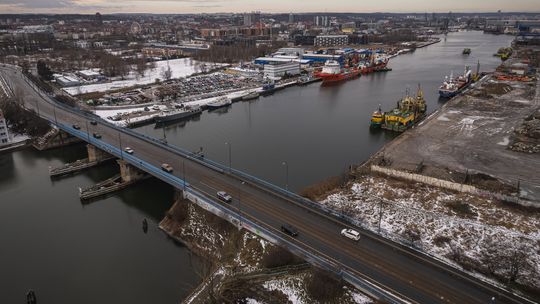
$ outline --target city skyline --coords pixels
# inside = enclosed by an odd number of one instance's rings
[[[518,0],[510,2],[501,0],[485,1],[473,1],[459,0],[448,2],[417,0],[408,1],[390,0],[375,2],[359,3],[352,0],[340,0],[331,2],[320,0],[290,2],[285,0],[277,0],[270,2],[260,1],[238,0],[225,1],[221,0],[125,0],[116,1],[95,0],[0,0],[0,10],[5,13],[92,13],[98,11],[105,13],[165,13],[169,14],[196,13],[238,13],[252,11],[259,11],[273,13],[345,12],[361,13],[384,12],[394,13],[453,12],[494,12],[499,10],[509,12],[540,12],[540,6],[537,0]]]

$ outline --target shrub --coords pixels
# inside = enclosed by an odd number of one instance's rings
[[[271,249],[263,258],[261,262],[264,268],[272,268],[290,265],[294,265],[302,263],[303,261],[284,248],[279,246],[276,246]]]
[[[344,290],[344,284],[342,279],[331,273],[320,269],[318,269],[313,272],[311,276],[307,282],[306,289],[311,299],[321,303],[329,303],[334,302],[338,300],[343,296]]]

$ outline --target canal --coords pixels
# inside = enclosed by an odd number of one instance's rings
[[[91,185],[115,174],[114,166],[96,168],[77,175],[51,181],[47,168],[85,157],[85,148],[81,145],[58,150],[38,152],[31,149],[0,155],[0,303],[22,303],[29,288],[35,290],[40,303],[178,303],[198,281],[197,265],[201,262],[185,248],[166,237],[156,226],[174,200],[172,188],[154,180],[149,180],[109,197],[83,205],[78,198],[78,187]],[[293,87],[251,102],[239,102],[222,111],[205,112],[195,120],[167,126],[164,130],[148,126],[137,128],[140,133],[162,138],[164,131],[170,143],[193,151],[203,147],[206,157],[228,164],[230,146],[232,166],[282,186],[286,183],[286,167],[283,162],[288,164],[290,189],[297,190],[343,171],[348,165],[361,163],[391,139],[393,134],[369,131],[369,117],[379,105],[385,110],[391,109],[409,87],[414,93],[418,84],[424,89],[429,111],[433,112],[445,102],[438,100],[437,89],[445,75],[461,72],[466,64],[475,68],[479,58],[482,70],[493,70],[500,60],[492,55],[500,47],[509,45],[512,37],[487,35],[477,32],[450,33],[443,42],[391,59],[391,72],[365,76],[336,86],[322,87],[317,83],[302,87]],[[142,232],[142,221],[145,217],[150,223],[148,233]],[[471,56],[462,56],[461,51],[466,47],[473,49]]]

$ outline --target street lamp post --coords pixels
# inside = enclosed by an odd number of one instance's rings
[[[232,172],[232,163],[231,148],[231,144],[229,142],[225,142],[225,145],[227,145],[229,150],[229,172]]]
[[[239,188],[238,199],[238,209],[240,221],[240,227],[242,227],[242,218],[241,201],[241,188]],[[245,183],[243,180],[241,183],[242,186],[246,184]]]
[[[118,134],[119,146],[121,159],[125,159],[123,157],[123,152],[121,138],[121,134],[119,131]]]
[[[89,129],[88,122],[86,119],[85,123],[86,123],[87,136],[87,140],[90,144],[90,140]]]
[[[54,116],[56,127],[58,127],[58,124],[56,112],[56,105],[53,105],[53,110]]]
[[[185,160],[182,160],[182,164],[183,178],[183,187],[184,193],[186,189],[186,183],[185,168]],[[185,196],[185,192],[184,194]]]
[[[285,187],[288,192],[289,181],[288,164],[285,160],[284,162],[283,160],[282,165],[285,166],[285,178],[286,176],[285,182],[286,180]]]

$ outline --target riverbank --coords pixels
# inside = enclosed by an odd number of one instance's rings
[[[534,148],[539,142],[533,127],[540,105],[540,86],[538,81],[509,81],[500,75],[510,73],[517,62],[530,62],[531,66],[537,68],[530,54],[531,50],[518,49],[515,57],[503,64],[496,72],[485,77],[461,95],[450,100],[420,124],[402,134],[384,146],[367,161],[350,172],[350,178],[309,188],[312,193],[316,193],[318,202],[361,222],[364,228],[406,245],[496,285],[514,290],[533,298],[539,298],[540,246],[537,241],[540,221],[540,182],[538,172],[540,157]],[[540,55],[540,47],[531,52]],[[326,187],[327,191],[315,192]]]
[[[160,229],[172,238],[188,247],[191,251],[206,259],[199,273],[203,281],[198,287],[194,288],[189,296],[184,299],[182,303],[187,304],[206,303],[211,299],[220,302],[230,302],[246,301],[253,304],[258,303],[291,302],[295,304],[314,303],[314,296],[308,290],[309,283],[313,276],[321,276],[316,270],[290,253],[246,231],[240,231],[226,221],[181,198],[178,198],[159,225]],[[323,278],[343,292],[339,293],[339,303],[358,304],[372,303],[372,300],[350,285],[323,276]]]

